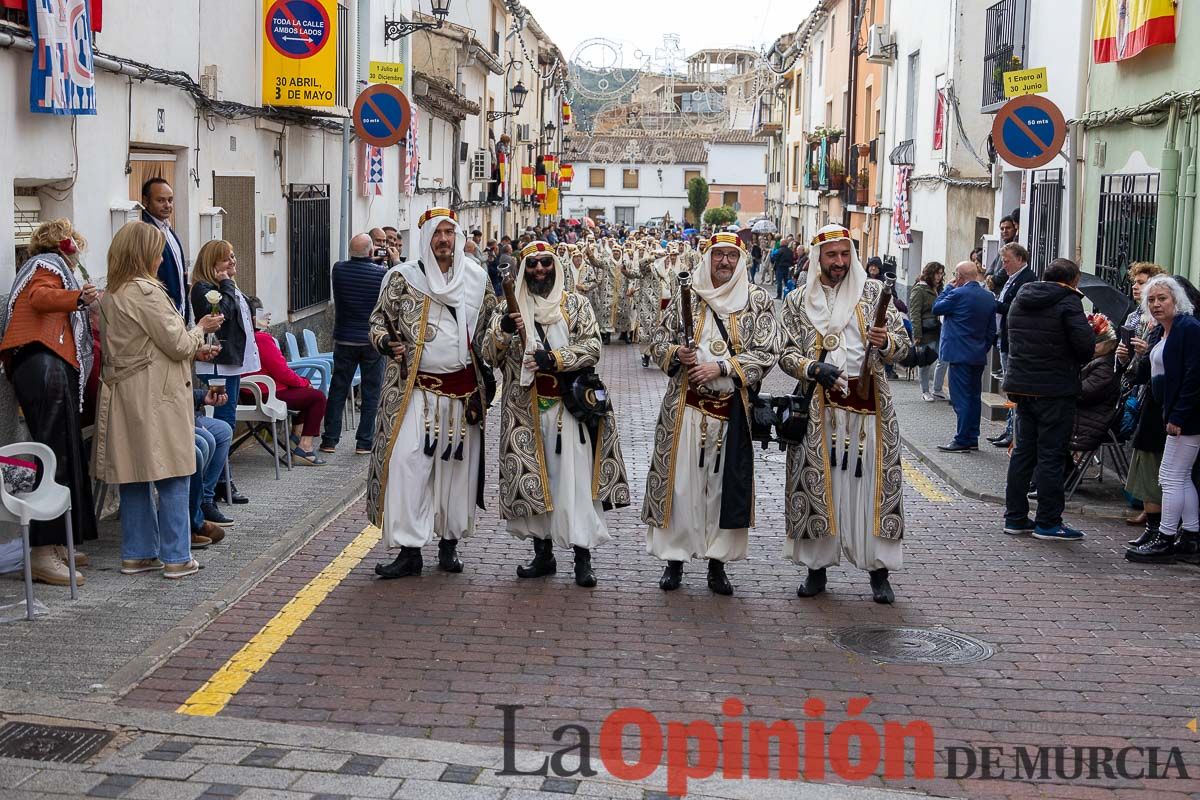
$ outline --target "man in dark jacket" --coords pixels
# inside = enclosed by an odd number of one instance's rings
[[[952,443],[938,447],[945,452],[964,452],[978,449],[983,371],[996,333],[996,299],[990,292],[977,282],[978,268],[972,261],[957,264],[954,278],[932,305],[932,314],[943,318],[939,344],[941,360],[948,364],[951,397],[957,417],[957,431]]]
[[[1002,374],[1006,374],[1008,369],[1009,347],[1007,316],[1013,301],[1021,287],[1037,279],[1029,263],[1029,254],[1027,249],[1018,243],[1012,242],[1001,248],[1000,255],[1003,271],[1007,278],[998,296],[998,308],[999,344]],[[988,440],[998,447],[1007,448],[1012,440],[1013,415],[1009,414],[1005,430],[1000,436]]]
[[[998,295],[1009,278],[1009,274],[1004,267],[1001,254],[999,250],[988,267],[987,274],[987,279],[993,292]],[[1002,250],[1005,245],[1017,242],[1019,229],[1014,217],[1007,215],[1000,220],[998,227]]]
[[[773,256],[773,261],[775,272],[775,279],[777,295],[776,299],[782,299],[784,295],[784,286],[795,263],[792,237],[788,236],[783,242]]]
[[[377,303],[386,269],[372,260],[372,236],[361,233],[352,239],[349,246],[350,259],[333,265],[332,280],[335,320],[334,329],[333,370],[320,450],[325,453],[334,453],[342,432],[343,412],[356,370],[360,372],[362,405],[356,437],[356,454],[371,455],[376,416],[385,363],[382,356],[372,345],[368,336],[369,319]]]
[[[161,177],[154,177],[144,183],[142,189],[142,202],[145,209],[142,213],[142,221],[155,226],[164,234],[166,241],[162,255],[163,259],[157,271],[157,277],[164,286],[174,306],[187,321],[191,321],[191,310],[187,301],[188,269],[186,250],[169,221],[173,213],[173,190],[169,183]]]
[[[1016,403],[1015,448],[1010,459],[1007,477],[1004,533],[1015,535],[1032,533],[1035,538],[1064,541],[1084,539],[1084,533],[1063,525],[1064,489],[1064,470],[1073,424],[1076,400],[1080,390],[1080,368],[1092,359],[1096,336],[1084,313],[1078,286],[1080,275],[1077,264],[1062,258],[1054,260],[1046,269],[1043,280],[1025,285],[1012,300],[1007,319],[1010,350],[1009,364],[1002,390]],[[1029,521],[1028,489],[1036,468],[1038,505],[1036,521]]]

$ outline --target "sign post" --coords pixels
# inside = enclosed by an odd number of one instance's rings
[[[264,0],[263,44],[262,48],[263,72],[262,96],[264,105],[327,107],[336,105],[337,71],[337,0]]]
[[[1067,134],[1066,121],[1060,110],[1050,101],[1038,95],[1028,95],[1008,101],[997,113],[992,128],[992,141],[997,153],[1004,161],[1021,169],[1037,169],[1047,164],[1060,154]]]

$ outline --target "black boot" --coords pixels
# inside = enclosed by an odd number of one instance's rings
[[[642,354],[642,367],[649,367],[650,363],[650,358],[649,354]]]
[[[242,495],[238,490],[235,484],[221,480],[218,483],[215,489],[214,500],[229,504],[229,503],[241,505],[250,503],[248,498]]]
[[[1200,565],[1200,533],[1181,528],[1176,538],[1175,557],[1178,562]]]
[[[574,565],[575,581],[578,586],[585,588],[591,588],[596,586],[597,582],[595,574],[591,564],[590,552],[588,548],[578,546],[574,546]]]
[[[421,575],[423,564],[421,549],[416,547],[402,547],[400,553],[391,564],[376,564],[375,573],[382,578],[393,579]]]
[[[553,544],[551,540],[533,538],[533,546],[535,554],[530,564],[517,567],[517,573],[519,578],[533,578],[556,574],[556,563],[553,553]]]
[[[453,539],[440,539],[438,548],[439,552],[438,559],[438,565],[441,570],[450,573],[461,573],[463,570],[463,564],[457,556],[456,552],[458,541]]]
[[[825,591],[827,579],[826,568],[815,569],[809,568],[805,581],[797,590],[797,596],[806,598],[817,596]]]
[[[893,591],[888,581],[888,571],[885,567],[869,572],[870,582],[873,594],[873,598],[876,603],[885,604],[893,604],[895,599]]]
[[[1125,557],[1129,561],[1137,563],[1160,564],[1169,564],[1175,562],[1176,537],[1167,535],[1159,531],[1155,538],[1143,546],[1126,550]]]
[[[716,559],[709,559],[707,580],[709,589],[718,595],[732,595],[734,590],[726,575],[724,567],[724,563]]]
[[[1143,533],[1136,539],[1126,542],[1132,550],[1148,544],[1156,537],[1159,531],[1159,525],[1161,518],[1161,513],[1146,512],[1146,524]]]
[[[611,333],[607,332],[601,333],[602,344],[607,345],[611,343]]]
[[[683,572],[683,561],[669,560],[664,570],[659,582],[660,589],[667,591],[672,591],[678,589],[681,584]]]

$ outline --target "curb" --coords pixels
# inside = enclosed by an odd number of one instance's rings
[[[156,640],[138,656],[128,662],[95,688],[88,697],[93,702],[114,703],[126,694],[209,624],[263,581],[363,496],[366,492],[367,474],[348,482],[343,492],[326,504],[311,511],[285,532],[268,548],[248,564],[232,579],[216,590],[212,596],[199,604],[171,629]]]
[[[985,492],[981,492],[967,486],[953,474],[937,463],[910,439],[901,433],[901,442],[907,448],[927,467],[965,497],[1004,507],[1006,502],[1005,497]],[[1069,502],[1064,505],[1064,513],[1092,519],[1111,521],[1119,520],[1123,522],[1126,512],[1124,508],[1119,509],[1091,504]]]

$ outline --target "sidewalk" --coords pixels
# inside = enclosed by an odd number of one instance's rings
[[[921,461],[965,496],[998,505],[997,518],[1002,517],[1008,464],[1007,451],[989,444],[984,437],[1000,434],[1004,424],[983,420],[981,424],[979,451],[964,453],[946,453],[936,448],[953,440],[957,417],[950,403],[945,401],[926,402],[921,398],[920,385],[915,381],[897,380],[891,382],[899,421],[902,441]],[[1125,518],[1127,508],[1120,480],[1106,465],[1102,483],[1090,478],[1083,481],[1065,508],[1067,514],[1108,520]]]

